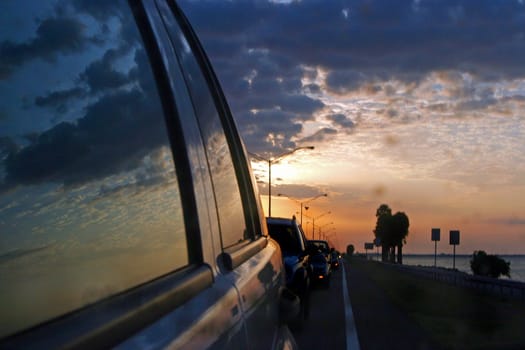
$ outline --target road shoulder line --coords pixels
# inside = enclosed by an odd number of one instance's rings
[[[343,299],[345,311],[345,322],[346,344],[346,350],[360,350],[360,347],[356,329],[355,324],[352,308],[350,301],[349,293],[347,284],[345,268],[345,263],[341,264],[342,270],[342,280]]]

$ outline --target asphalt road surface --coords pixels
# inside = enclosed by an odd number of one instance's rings
[[[330,349],[347,349],[347,340],[345,302],[343,293],[344,289],[343,275],[345,272],[342,268],[333,271],[330,285],[328,288],[322,285],[317,285],[313,286],[310,297],[310,312],[309,319],[304,322],[301,329],[292,328],[292,332],[300,349],[317,349],[321,350]]]
[[[421,350],[440,349],[428,337],[416,323],[389,301],[385,294],[365,273],[355,266],[344,261],[342,268],[333,272],[330,288],[320,286],[313,288],[310,301],[310,317],[304,323],[301,329],[291,328],[300,349],[314,349],[321,350],[342,349],[346,350],[355,349],[369,350],[380,349],[414,349]]]

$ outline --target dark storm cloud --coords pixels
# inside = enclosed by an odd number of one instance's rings
[[[86,115],[75,124],[63,122],[38,136],[35,142],[17,152],[11,152],[5,161],[6,185],[39,183],[45,181],[62,182],[67,185],[73,185],[138,167],[141,159],[150,151],[160,146],[163,139],[163,127],[150,121],[149,116],[159,112],[150,109],[152,104],[144,100],[144,96],[137,91],[130,91],[104,97],[88,108]]]
[[[104,54],[103,58],[90,64],[80,76],[82,80],[86,81],[92,91],[101,91],[106,89],[110,89],[118,87],[127,83],[128,79],[127,75],[121,72],[116,71],[113,67],[114,60],[122,56],[126,52],[121,52],[118,50],[109,50]]]
[[[229,46],[228,51],[222,51],[218,56],[235,54],[244,47],[269,49],[272,55],[278,54],[292,60],[292,61],[335,68],[375,67],[374,71],[387,68],[411,68],[417,71],[429,65],[441,65],[443,58],[432,63],[417,59],[418,55],[426,55],[420,48],[426,49],[441,45],[446,47],[455,46],[449,35],[455,30],[459,32],[468,29],[472,29],[460,37],[471,40],[472,34],[479,28],[474,24],[465,27],[463,22],[459,25],[457,19],[450,16],[450,11],[462,5],[456,1],[448,5],[444,2],[425,2],[415,11],[412,2],[368,1],[353,1],[346,4],[337,1],[305,1],[288,4],[277,4],[266,2],[192,2],[184,3],[195,27],[199,29],[204,41],[213,40],[217,46],[223,41],[242,43],[246,46]],[[345,7],[349,9],[350,16],[346,20],[342,12]],[[502,14],[512,14],[511,9],[501,9]],[[478,43],[482,37],[476,33]],[[228,18],[228,21],[220,21],[219,18]],[[401,57],[410,59],[396,60]],[[476,8],[472,8],[477,12],[482,12]],[[500,22],[507,22],[506,17]],[[480,6],[491,4],[486,2]]]
[[[141,84],[137,88],[104,94],[85,109],[85,115],[74,123],[63,122],[42,133],[33,135],[27,139],[31,144],[22,148],[14,148],[9,140],[2,140],[4,153],[8,151],[3,163],[6,174],[1,188],[5,189],[18,185],[29,185],[48,181],[70,185],[77,185],[139,167],[144,156],[163,145],[167,141],[162,121],[152,120],[152,116],[161,115],[160,104],[155,99],[155,90],[150,88],[154,83],[146,80],[148,68],[143,66],[145,53],[139,51],[135,56],[137,67],[130,72],[129,77],[135,79],[127,81]],[[103,92],[105,85],[96,85],[100,90],[91,93],[98,94]]]
[[[4,78],[10,74],[12,70],[29,60],[40,58],[48,60],[53,60],[58,53],[67,54],[81,51],[88,41],[94,40],[85,36],[83,24],[76,20],[71,18],[49,18],[44,20],[39,24],[34,38],[22,43],[16,43],[9,41],[4,41],[0,43],[0,79]]]
[[[311,135],[300,140],[300,143],[304,144],[321,142],[325,141],[329,141],[333,136],[337,134],[337,130],[330,128],[326,128],[326,127],[319,130],[312,135]]]
[[[0,137],[0,160],[1,160],[9,154],[16,151],[17,150],[17,146],[15,142],[8,137],[3,136],[5,137]]]
[[[255,113],[249,112],[245,115],[241,115],[239,119],[246,121],[240,126],[240,130],[243,135],[249,149],[257,153],[265,152],[279,152],[283,149],[288,149],[296,147],[296,143],[293,141],[303,130],[302,123],[295,121],[296,115],[292,113],[276,109],[268,109]],[[266,155],[270,157],[271,153]]]
[[[326,81],[327,89],[333,92],[342,94],[353,91],[358,89],[368,81],[367,77],[363,73],[355,71],[333,71],[328,74]]]
[[[100,21],[105,21],[113,16],[121,14],[121,10],[122,6],[118,1],[96,0],[72,0],[71,3],[76,11],[85,13],[89,14],[95,18]],[[70,0],[67,0],[66,5],[68,5]]]
[[[30,60],[44,59],[53,63],[50,68],[61,72],[61,66],[69,68],[70,53],[77,54],[81,62],[94,54],[98,57],[78,72],[78,76],[71,79],[72,86],[68,88],[57,88],[36,80],[34,90],[40,92],[32,101],[36,107],[51,108],[53,113],[47,111],[43,114],[53,126],[45,131],[34,132],[28,135],[14,135],[0,139],[0,192],[21,185],[28,185],[51,182],[67,185],[77,185],[127,171],[141,169],[146,156],[167,143],[163,121],[151,119],[162,114],[149,66],[149,62],[144,51],[136,48],[140,39],[131,12],[124,16],[119,12],[123,4],[103,1],[81,1],[59,2],[48,17],[36,19],[37,26],[34,34],[20,42],[5,41],[0,43],[0,69],[3,77]],[[75,106],[75,113],[66,121],[55,125],[70,104]],[[100,57],[101,33],[106,33],[105,42],[112,47]],[[79,13],[87,14],[98,20],[98,25],[93,25],[93,20],[83,16],[77,19]],[[148,179],[136,179],[138,183],[146,183]]]
[[[308,84],[304,86],[305,90],[310,93],[317,94],[321,92],[321,89],[319,85],[315,84]]]
[[[297,94],[319,92],[315,85],[308,85],[297,91],[297,82],[309,73],[304,67],[322,67],[327,73],[326,85],[330,92],[345,93],[367,86],[377,92],[380,83],[391,79],[419,83],[432,71],[457,71],[470,73],[475,79],[492,80],[503,78],[516,78],[525,77],[525,65],[521,62],[525,56],[525,7],[517,1],[491,0],[470,1],[452,0],[406,1],[380,1],[376,0],[342,1],[312,0],[282,4],[263,1],[184,1],[180,2],[204,44],[229,99],[234,113],[242,129],[252,129],[258,125],[244,125],[251,120],[243,118],[252,109],[269,109],[286,104],[283,100],[296,98]],[[290,87],[279,86],[274,82],[279,78],[293,83]],[[257,71],[251,86],[244,78]],[[314,112],[302,111],[312,116]]]
[[[84,89],[79,87],[75,87],[70,89],[51,92],[45,96],[39,96],[35,98],[35,105],[39,107],[48,107],[53,108],[60,112],[64,111],[66,105],[70,100],[85,97],[88,92]]]
[[[348,118],[343,114],[335,114],[327,117],[328,121],[329,120],[335,125],[339,127],[347,130],[351,130],[355,128],[355,124],[352,120]]]

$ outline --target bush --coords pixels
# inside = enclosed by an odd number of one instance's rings
[[[504,260],[496,255],[490,255],[483,251],[475,251],[470,262],[471,269],[474,275],[484,276],[496,278],[500,277],[502,275],[510,277],[510,263]]]

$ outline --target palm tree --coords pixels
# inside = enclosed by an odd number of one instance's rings
[[[392,216],[391,223],[392,227],[391,230],[393,246],[397,246],[397,263],[402,264],[402,247],[406,242],[406,238],[408,234],[409,222],[408,216],[403,212],[398,212]]]
[[[406,238],[408,234],[409,222],[408,216],[403,212],[398,212],[393,215],[390,207],[386,204],[382,204],[376,211],[377,222],[374,231],[375,236],[380,239],[382,248],[382,261],[396,262],[396,246],[397,248],[397,262],[402,264],[402,247],[406,242]]]
[[[390,240],[390,219],[392,216],[390,207],[386,204],[381,204],[376,211],[376,216],[377,220],[376,222],[376,226],[374,230],[375,237],[380,239],[382,252],[382,261],[384,262],[389,260]]]

